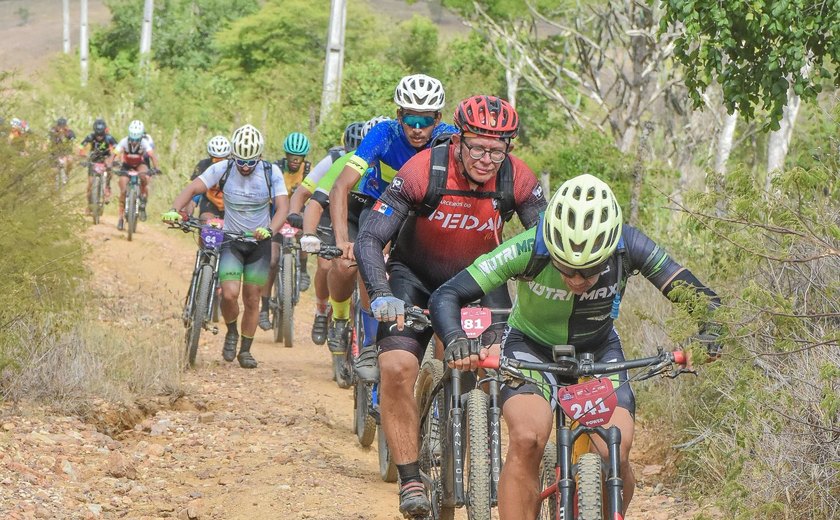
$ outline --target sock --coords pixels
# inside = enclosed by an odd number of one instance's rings
[[[419,462],[415,461],[416,462],[401,465],[399,464],[396,465],[397,467],[401,483],[404,484],[410,481],[420,481],[420,477]]]
[[[362,319],[365,337],[364,340],[363,348],[372,345],[376,339],[379,322],[371,315],[370,311],[362,310]]]
[[[261,312],[267,312],[269,308],[269,297],[261,297]]]
[[[316,315],[326,315],[328,311],[329,300],[322,300],[318,299],[316,302]]]
[[[351,298],[347,298],[346,300],[339,302],[330,297],[330,300],[329,300],[333,310],[333,319],[349,320],[350,315],[350,306]]]
[[[234,334],[238,335],[237,320],[233,320],[232,322],[227,323],[227,327],[228,331],[227,334],[233,335]]]
[[[245,352],[249,352],[253,341],[253,337],[249,337],[242,335],[241,340],[240,354]]]

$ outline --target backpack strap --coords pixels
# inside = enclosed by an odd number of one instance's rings
[[[432,214],[439,204],[446,186],[448,175],[449,147],[449,139],[444,142],[436,144],[431,148],[431,154],[428,186],[422,202],[417,212],[419,216],[427,217]]]
[[[224,186],[226,183],[232,169],[233,165],[233,159],[227,159],[227,165],[226,170],[221,178],[218,183],[219,190],[223,192],[224,190]]]
[[[272,167],[272,163],[266,160],[262,161],[264,170],[264,174],[269,194],[270,204],[273,205],[274,203],[274,198],[271,179]]]
[[[524,272],[516,278],[524,281],[531,281],[550,263],[550,257],[548,249],[543,238],[544,215],[542,215],[539,220],[536,228],[534,245],[532,249],[531,255],[527,264]]]

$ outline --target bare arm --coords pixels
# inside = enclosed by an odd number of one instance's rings
[[[314,235],[317,231],[317,227],[324,209],[320,203],[316,201],[306,206],[303,217],[303,230],[304,234],[309,234]]]
[[[274,200],[275,214],[271,221],[270,226],[272,233],[277,233],[283,225],[289,210],[289,199],[288,195],[277,195]]]
[[[349,245],[349,239],[347,221],[347,198],[351,189],[361,177],[358,172],[351,167],[346,166],[333,186],[330,192],[330,211],[332,223],[337,245],[345,250],[346,257],[352,259],[352,246]]]
[[[300,213],[307,201],[312,196],[311,192],[301,185],[299,185],[292,195],[289,206],[289,213]]]

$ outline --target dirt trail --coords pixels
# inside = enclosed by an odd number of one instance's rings
[[[327,349],[309,342],[311,295],[306,292],[297,314],[296,335],[300,343],[290,350],[272,343],[268,333],[259,330],[253,350],[260,368],[248,371],[220,359],[221,336],[203,335],[198,367],[184,376],[185,395],[146,400],[141,407],[155,413],[139,420],[133,428],[107,435],[75,418],[55,416],[38,409],[0,419],[0,513],[3,518],[105,518],[264,519],[291,518],[381,520],[398,519],[396,485],[380,482],[376,452],[360,448],[352,431],[352,394],[331,382]],[[183,328],[178,319],[193,260],[194,245],[179,232],[168,231],[158,222],[141,223],[134,242],[128,242],[109,216],[86,233],[101,268],[97,288],[107,296],[133,304],[171,325],[173,344],[180,344]],[[629,518],[658,520],[693,517],[694,508],[673,498],[659,481],[659,467],[637,467],[640,485]]]

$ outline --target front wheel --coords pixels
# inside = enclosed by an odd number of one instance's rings
[[[138,193],[136,187],[130,185],[126,199],[126,219],[127,239],[131,242],[133,234],[136,232],[137,218]]]
[[[272,322],[273,328],[273,337],[275,343],[280,343],[283,339],[283,328],[284,314],[282,305],[283,283],[283,278],[282,271],[278,270],[273,290],[273,297],[270,306],[273,312]]]
[[[376,420],[370,415],[371,395],[371,385],[357,380],[354,391],[354,430],[361,446],[366,447],[370,446],[376,433]]]
[[[577,486],[578,520],[603,520],[603,490],[602,467],[600,455],[593,453],[584,453],[578,460],[576,481]]]
[[[540,491],[545,490],[556,482],[556,468],[557,456],[556,445],[549,440],[545,447],[540,466]],[[545,499],[541,504],[539,520],[559,520],[560,516],[557,515],[559,504],[559,492],[556,492]]]
[[[473,389],[468,393],[467,404],[467,430],[469,438],[469,459],[467,481],[467,511],[469,520],[491,520],[491,473],[488,429],[489,425],[488,418],[489,396],[479,389]]]
[[[378,455],[380,476],[383,481],[389,483],[396,482],[398,477],[398,471],[396,465],[392,460],[383,429],[380,424],[376,429]]]
[[[442,362],[436,359],[428,359],[423,363],[415,385],[415,397],[420,413],[420,438],[419,461],[421,474],[432,509],[431,518],[435,520],[450,520],[454,518],[454,507],[443,503],[446,457],[451,456],[451,449],[447,446],[449,442],[446,425],[447,417],[447,407],[443,388],[435,389],[443,378],[444,370]]]
[[[186,335],[186,355],[189,366],[194,367],[196,360],[199,339],[208,313],[208,308],[213,279],[214,275],[212,267],[208,265],[204,265],[201,269],[198,279],[198,287]]]
[[[90,191],[89,205],[94,225],[98,224],[100,219],[102,206],[101,207],[102,185],[102,179],[98,174],[92,178],[92,181]]]
[[[283,282],[282,301],[282,324],[284,344],[285,348],[291,348],[293,344],[294,308],[293,303],[294,289],[293,282],[295,274],[294,269],[294,260],[291,253],[287,253],[283,255],[281,269]]]

